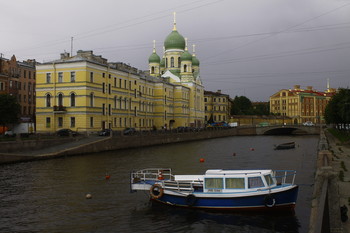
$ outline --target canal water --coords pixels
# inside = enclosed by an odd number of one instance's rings
[[[0,232],[42,232],[47,233],[60,232],[102,232],[150,232],[154,233],[173,232],[301,232],[307,232],[308,228],[315,170],[318,136],[236,136],[230,137],[183,143],[101,153],[0,166]],[[150,203],[147,192],[130,193],[129,174],[131,170],[151,167],[172,168],[174,174],[202,174],[208,169],[293,169],[297,170],[296,183],[300,185],[297,205],[294,213],[269,214],[265,213],[220,213],[161,206]],[[274,144],[296,141],[296,148],[289,150],[273,150]],[[86,199],[86,194],[92,194],[92,199]],[[204,164],[199,162],[200,158],[205,158]],[[106,174],[110,175],[110,179],[106,180]]]

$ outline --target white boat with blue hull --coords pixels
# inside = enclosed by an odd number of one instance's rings
[[[229,210],[264,210],[287,209],[294,209],[297,200],[298,190],[298,186],[294,184],[296,171],[292,170],[281,170],[277,171],[269,170],[225,170],[219,169],[211,170],[207,170],[204,175],[173,175],[170,168],[152,168],[131,172],[131,191],[145,190],[149,191],[151,200],[169,205],[194,208]]]

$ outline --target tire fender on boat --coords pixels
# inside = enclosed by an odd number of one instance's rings
[[[154,184],[150,189],[150,194],[153,199],[158,199],[162,197],[164,193],[164,190],[161,185],[157,184]]]
[[[274,199],[273,195],[269,194],[267,195],[266,195],[264,199],[264,203],[266,207],[271,208],[275,206],[276,202],[275,197]]]
[[[188,206],[192,206],[196,204],[195,203],[197,202],[197,197],[193,194],[189,194],[186,198],[186,203]]]

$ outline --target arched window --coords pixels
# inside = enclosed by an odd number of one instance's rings
[[[73,93],[71,93],[70,97],[71,103],[71,107],[74,107],[75,105],[75,94]]]
[[[63,95],[61,92],[58,96],[58,106],[63,106]]]
[[[181,62],[181,58],[179,56],[178,58],[178,66],[180,69]]]
[[[46,96],[46,107],[51,107],[51,96],[52,95],[48,94]]]
[[[154,74],[155,70],[154,66],[152,66],[151,69],[151,74]]]
[[[171,62],[170,67],[174,67],[174,57],[171,57]]]
[[[165,63],[167,69],[168,67],[168,58],[166,58],[166,62]]]
[[[185,63],[184,68],[184,72],[187,72],[187,65]]]

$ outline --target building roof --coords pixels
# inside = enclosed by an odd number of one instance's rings
[[[174,49],[179,49],[184,50],[185,48],[185,40],[183,36],[179,33],[178,32],[177,30],[173,30],[166,38],[164,42],[164,44],[165,50]]]

